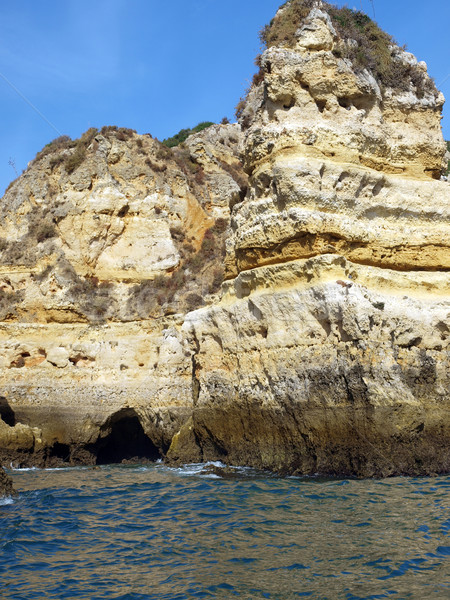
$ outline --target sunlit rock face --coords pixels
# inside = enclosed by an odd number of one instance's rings
[[[440,127],[443,98],[428,81],[426,66],[399,48],[391,48],[397,61],[408,61],[422,71],[425,93],[419,94],[414,86],[402,91],[382,87],[368,70],[359,71],[336,51],[343,43],[321,3],[316,4],[288,47],[271,47],[261,56],[262,78],[250,91],[241,118],[245,125],[244,162],[251,179],[246,199],[234,208],[227,248],[227,281],[220,304],[187,315],[184,328],[196,353],[194,358],[197,394],[192,422],[175,439],[170,454],[181,461],[197,443],[203,457],[271,469],[279,472],[349,474],[368,476],[445,471],[450,468],[449,359],[450,314],[448,269],[450,265],[449,230],[450,186],[439,180],[445,149]]]
[[[171,151],[148,135],[140,136],[130,130],[106,127],[101,131],[88,131],[76,145],[68,140],[57,140],[36,157],[24,174],[11,185],[0,204],[0,458],[20,464],[47,464],[106,461],[109,447],[112,461],[120,458],[111,447],[121,433],[131,441],[146,436],[149,442],[134,444],[133,452],[123,451],[123,459],[146,458],[150,460],[165,453],[175,433],[192,412],[192,353],[180,331],[185,312],[214,300],[223,278],[223,242],[230,216],[230,206],[239,201],[246,178],[237,154],[241,138],[240,125],[217,125],[189,138],[184,148]]]
[[[0,459],[23,464],[96,463],[165,457],[174,462],[214,460],[269,469],[281,473],[374,476],[444,472],[450,468],[449,361],[450,313],[449,278],[449,183],[439,180],[446,151],[439,124],[444,100],[427,75],[426,65],[393,44],[387,49],[396,71],[408,77],[399,86],[381,81],[379,71],[358,64],[354,41],[343,37],[331,5],[310,0],[294,0],[279,10],[272,26],[282,31],[291,9],[301,7],[302,20],[284,36],[274,36],[260,59],[261,69],[240,111],[240,125],[216,125],[187,139],[183,147],[170,151],[154,139],[114,127],[87,133],[75,144],[58,140],[36,158],[0,201]]]

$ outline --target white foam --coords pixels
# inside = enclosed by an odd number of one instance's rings
[[[79,470],[85,468],[83,467],[55,467],[51,468],[45,468],[41,470],[50,472],[54,471],[60,471],[75,470],[75,469]]]
[[[13,471],[27,472],[25,471],[35,471],[39,469],[36,467],[14,467],[11,463],[10,468]]]
[[[7,505],[9,505],[13,503],[15,501],[10,497],[6,497],[4,498],[0,498],[0,506]]]
[[[239,474],[244,474],[252,471],[252,469],[248,467],[238,467],[230,465],[226,465],[220,461],[211,461],[203,463],[195,463],[183,465],[182,467],[165,467],[170,471],[182,476],[199,476],[203,478],[220,479],[222,478],[220,473],[209,472],[207,468],[212,467],[223,469],[232,470]]]

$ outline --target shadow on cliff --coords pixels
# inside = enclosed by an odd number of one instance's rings
[[[0,447],[0,463],[8,464],[12,463],[17,467],[24,467],[35,466],[43,468],[82,465],[102,465],[120,463],[153,462],[163,457],[161,451],[146,434],[135,410],[130,408],[122,409],[110,416],[100,428],[97,439],[94,443],[86,444],[72,444],[53,440],[51,444],[45,444],[36,451],[34,433],[18,421],[14,411],[10,406],[6,398],[0,396],[0,421],[12,428],[19,424],[23,428],[15,435],[22,435],[22,448],[12,451],[6,447]]]
[[[134,409],[126,408],[119,411],[110,417],[102,427],[101,435],[95,443],[89,446],[88,450],[96,457],[96,464],[100,465],[125,462],[155,461],[161,457],[161,452],[145,433],[138,416]]]
[[[8,426],[13,427],[16,425],[16,419],[15,414],[5,397],[0,397],[0,419],[4,421]]]

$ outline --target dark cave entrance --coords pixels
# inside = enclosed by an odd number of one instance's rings
[[[0,397],[0,419],[4,421],[8,426],[13,427],[16,425],[16,421],[15,414],[5,397]]]
[[[60,459],[64,462],[68,462],[71,453],[69,445],[57,442],[52,446],[49,452],[49,458],[55,458]]]
[[[101,465],[125,462],[153,462],[162,457],[159,450],[145,433],[136,412],[132,409],[123,409],[109,418],[103,429],[108,432],[106,436],[99,439],[90,450],[96,457],[96,464]]]

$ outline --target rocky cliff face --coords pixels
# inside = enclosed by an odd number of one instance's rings
[[[269,46],[261,58],[261,70],[241,110],[241,126],[216,126],[188,139],[185,148],[170,152],[149,137],[121,131],[88,132],[75,148],[60,140],[38,157],[2,200],[0,325],[1,397],[0,437],[3,456],[23,462],[94,461],[166,455],[173,462],[216,459],[289,473],[355,474],[365,476],[446,471],[450,468],[449,371],[449,184],[439,181],[445,150],[439,123],[443,99],[426,74],[426,65],[386,40],[390,70],[381,71],[376,60],[362,66],[342,28],[345,14],[314,0],[293,0],[281,8],[265,36]],[[226,257],[219,250],[226,237]]]
[[[247,181],[237,154],[241,136],[239,125],[215,126],[189,139],[184,148],[170,150],[152,138],[121,129],[90,130],[76,144],[61,138],[43,150],[30,165],[26,173],[10,187],[1,202],[0,265],[0,457],[22,463],[52,464],[65,460],[73,462],[101,462],[137,456],[155,459],[167,450],[173,435],[192,412],[192,354],[180,330],[185,312],[214,300],[223,278],[224,235],[229,221],[230,205],[240,200]]]
[[[192,341],[198,392],[192,422],[175,438],[170,454],[175,458],[189,456],[189,443],[199,445],[202,457],[267,468],[281,472],[355,474],[367,476],[441,471],[450,468],[449,371],[449,225],[450,187],[437,179],[445,150],[440,129],[440,112],[443,100],[426,74],[426,66],[395,46],[390,49],[393,61],[410,67],[400,89],[385,86],[367,69],[361,69],[342,56],[341,48],[354,43],[339,36],[324,4],[312,2],[302,23],[281,46],[271,46],[261,57],[261,71],[241,110],[241,122],[245,128],[244,155],[250,182],[247,198],[233,209],[227,257],[227,282],[219,305],[187,315],[184,327]],[[271,27],[276,27],[299,2],[289,3],[279,11]]]

